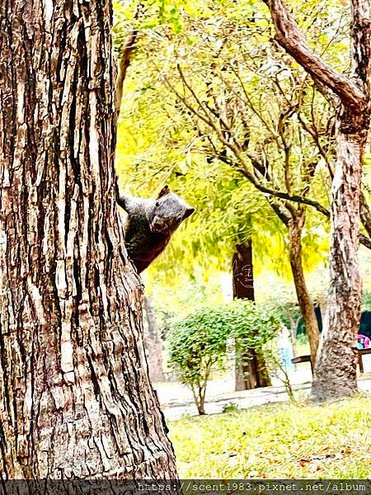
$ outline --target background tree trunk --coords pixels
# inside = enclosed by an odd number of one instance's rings
[[[252,247],[252,242],[251,239],[241,244],[236,244],[235,248],[236,250],[232,260],[233,272],[233,297],[241,299],[245,298],[252,301],[255,301],[254,288],[253,266]]]
[[[312,363],[315,364],[316,354],[319,342],[319,329],[313,303],[306,285],[302,257],[302,245],[301,240],[302,232],[305,222],[305,209],[302,207],[298,207],[296,216],[294,214],[288,224],[289,234],[289,252],[291,268],[298,301],[300,309],[306,329],[309,343]]]
[[[127,260],[116,202],[116,177],[114,169],[115,125],[114,75],[110,35],[112,14],[110,3],[104,0],[36,2],[29,0],[8,0],[0,3],[0,199],[1,205],[0,228],[0,465],[2,479],[98,477],[127,478],[176,478],[174,455],[156,396],[149,382],[142,337],[142,295],[140,281]]]
[[[262,353],[257,352],[255,349],[248,349],[242,355],[242,362],[236,363],[235,372],[235,390],[237,391],[269,386],[272,384],[268,373],[266,367]],[[236,244],[236,251],[233,257],[232,263],[233,271],[233,299],[240,299],[245,298],[254,301],[254,288],[253,269],[252,246],[252,240],[246,242],[241,244]]]
[[[151,300],[149,297],[144,297],[144,341],[149,370],[150,379],[154,382],[159,382],[164,380],[163,363],[162,350],[163,352],[163,345],[156,319],[156,312]]]

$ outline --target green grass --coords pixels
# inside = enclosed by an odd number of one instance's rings
[[[323,405],[310,405],[306,404],[292,405],[269,405],[251,409],[206,417],[186,418],[170,423],[170,434],[176,451],[178,470],[181,478],[281,478],[310,478],[359,479],[369,477],[371,472],[371,397],[359,397],[349,400]]]

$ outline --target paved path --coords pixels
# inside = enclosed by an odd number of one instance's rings
[[[287,401],[288,397],[283,386],[275,383],[275,386],[244,391],[236,392],[233,391],[233,382],[230,378],[229,380],[214,380],[210,382],[207,397],[205,408],[208,414],[220,413],[226,405],[233,404],[243,409],[264,404]],[[197,415],[196,407],[194,404],[191,391],[181,384],[172,382],[170,383],[158,383],[153,385],[157,391],[164,415],[169,420],[179,419],[184,415]],[[293,387],[296,397],[303,398],[308,396],[310,392],[311,383],[308,379],[303,381],[293,380]],[[359,379],[358,384],[361,391],[371,394],[371,374],[367,375]]]

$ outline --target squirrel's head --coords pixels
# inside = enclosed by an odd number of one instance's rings
[[[175,231],[182,221],[189,217],[196,209],[189,205],[185,201],[174,193],[171,192],[169,187],[166,184],[160,192],[155,202],[154,208],[151,211],[149,221],[150,228],[153,233],[157,233],[170,234]]]

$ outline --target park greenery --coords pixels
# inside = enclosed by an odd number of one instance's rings
[[[265,348],[266,369],[282,371],[286,390],[292,398],[292,390],[285,370],[280,368],[273,337],[277,334],[277,325],[263,321],[260,307],[274,308],[272,315],[289,328],[294,349],[303,348],[297,337],[305,327],[313,357],[318,341],[318,328],[313,309],[315,303],[325,315],[327,302],[330,231],[331,185],[335,174],[336,144],[336,121],[340,103],[325,86],[314,79],[275,42],[269,12],[254,2],[241,3],[226,0],[215,2],[153,2],[139,13],[136,6],[117,9],[118,45],[126,43],[124,33],[135,36],[119,119],[117,167],[122,185],[133,193],[149,197],[166,182],[196,207],[197,212],[174,238],[165,255],[159,258],[145,276],[147,290],[152,296],[161,317],[169,348],[170,359],[180,379],[192,389],[199,413],[203,413],[207,382],[214,367],[224,368],[230,338],[239,352],[238,335],[245,341],[242,347]],[[170,424],[181,477],[351,478],[367,477],[367,400],[360,398],[323,408],[303,405],[279,406],[203,419],[186,419]],[[292,3],[299,26],[304,30],[311,46],[325,61],[341,73],[350,74],[349,16],[347,4],[335,2],[326,5],[310,1]],[[227,273],[231,279],[231,261],[237,244],[252,241],[256,306],[246,303],[224,304],[232,295],[225,290]],[[361,214],[362,220],[360,258],[364,283],[363,310],[370,310],[371,270],[369,246],[370,154],[365,154]]]
[[[172,322],[167,338],[168,342],[169,360],[174,367],[181,382],[191,388],[196,406],[199,414],[205,414],[205,403],[207,384],[212,371],[217,367],[221,370],[225,366],[228,352],[233,348],[236,356],[236,362],[241,363],[246,357],[244,349],[253,349],[262,355],[264,346],[276,336],[281,326],[281,322],[274,313],[257,307],[253,302],[245,300],[235,300],[233,302],[215,307],[204,307],[193,312],[183,319]],[[268,360],[273,364],[272,358]]]
[[[170,423],[170,435],[176,452],[179,473],[182,478],[231,479],[349,479],[365,479],[369,478],[370,454],[370,435],[369,420],[371,412],[369,397],[358,397],[351,400],[337,402],[323,406],[301,403],[286,405],[277,404],[262,406],[244,411],[236,411],[221,415],[195,418],[187,417]]]
[[[324,75],[328,68],[349,78],[355,66],[347,62],[359,47],[350,43],[349,28],[351,21],[348,5],[343,3],[293,2],[295,18],[291,18],[284,29],[302,29],[307,41],[299,40],[320,56],[319,68],[314,75],[305,57],[300,58],[273,13],[282,8],[267,2],[222,0],[217,2],[152,2],[148,4],[116,4],[116,52],[125,54],[130,65],[124,83],[118,127],[117,167],[123,186],[134,193],[149,196],[166,182],[196,207],[197,212],[177,236],[168,251],[149,271],[147,287],[155,292],[162,284],[170,288],[184,287],[186,281],[206,283],[218,273],[230,271],[231,261],[237,245],[252,243],[255,274],[275,273],[292,283],[302,322],[306,329],[312,362],[316,360],[320,333],[314,306],[319,291],[323,311],[329,314],[330,334],[326,332],[323,359],[336,359],[342,367],[346,340],[349,363],[354,329],[335,346],[337,328],[349,326],[360,306],[361,287],[357,270],[356,251],[352,248],[346,249],[348,273],[341,275],[337,263],[343,241],[333,241],[337,235],[343,236],[341,221],[330,233],[330,208],[343,208],[331,199],[333,178],[345,170],[339,134],[341,116],[354,113],[338,111],[342,105],[348,106],[348,93],[337,86],[337,75],[332,83]],[[360,237],[363,275],[367,275],[371,243],[369,170],[370,156],[354,158],[364,165],[363,181],[359,199],[361,227]],[[328,366],[319,366],[315,387],[319,396],[326,394]],[[351,389],[356,388],[353,364],[347,370]],[[317,272],[316,290],[311,290],[309,279],[311,272]],[[323,273],[330,267],[331,278],[343,283],[331,283]],[[293,322],[290,328],[294,336],[296,326]],[[339,385],[327,388],[341,391]],[[124,50],[128,39],[131,50]],[[330,305],[325,301],[328,289]]]
[[[365,478],[369,475],[369,400],[359,395],[358,385],[367,391],[369,383],[358,380],[357,359],[370,351],[357,348],[357,332],[368,328],[360,312],[371,308],[370,118],[371,114],[371,0],[328,2],[289,0],[97,0],[81,1],[55,0],[47,2],[1,2],[0,13],[0,309],[0,468],[2,481],[24,480],[32,493],[34,480],[99,479],[176,480],[181,477],[260,478],[304,477]],[[178,465],[161,408],[161,393],[151,383],[149,360],[161,365],[163,346],[156,323],[156,312],[177,378],[191,389],[200,415],[205,415],[206,389],[213,373],[232,363],[235,389],[250,401],[291,398],[286,405],[240,411],[232,400],[217,417],[178,420],[171,425]],[[298,401],[290,384],[289,332],[296,354],[304,328],[307,350],[297,361],[312,367],[311,404]],[[143,276],[134,261],[137,253],[153,261],[169,243],[168,249]],[[269,387],[276,371],[285,387],[246,392],[250,388]],[[190,218],[185,213],[184,200],[197,210]],[[179,382],[165,385],[184,390]]]

